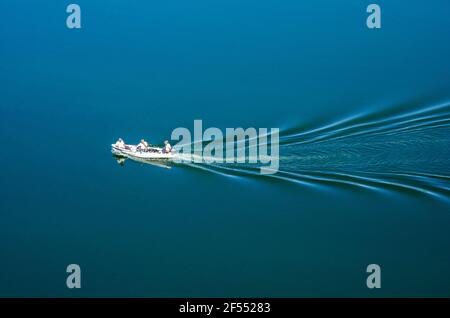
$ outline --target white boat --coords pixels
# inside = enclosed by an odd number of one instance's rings
[[[119,147],[112,143],[111,147],[111,151],[114,155],[128,158],[133,159],[138,161],[145,160],[165,160],[174,158],[172,153],[167,153],[163,152],[163,148],[155,147],[148,147],[148,150],[146,151],[137,150],[135,145],[127,145],[124,147]]]

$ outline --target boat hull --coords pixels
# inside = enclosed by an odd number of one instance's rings
[[[151,152],[136,151],[135,146],[128,146],[128,150],[127,148],[118,147],[114,145],[111,145],[111,152],[115,155],[125,157],[131,159],[135,159],[139,161],[142,160],[166,160],[174,158],[172,153],[163,153],[162,148],[150,147]]]

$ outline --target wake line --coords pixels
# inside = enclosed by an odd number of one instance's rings
[[[388,118],[381,118],[369,121],[364,120],[369,118],[378,117],[380,115],[353,115],[346,119],[304,132],[298,132],[291,128],[289,135],[283,135],[280,139],[280,144],[294,144],[296,143],[303,144],[326,140],[349,137],[381,132],[394,132],[396,127],[405,129],[419,127],[414,125],[403,127],[398,127],[417,122],[421,122],[422,127],[436,123],[443,122],[450,123],[450,103],[447,102],[439,105],[428,107],[424,109],[398,114]],[[439,113],[424,116],[423,114],[439,111]]]
[[[300,184],[304,186],[320,189],[320,184],[325,185],[347,185],[379,192],[394,192],[401,190],[413,193],[418,193],[432,196],[446,202],[450,203],[450,187],[446,186],[438,187],[428,183],[429,179],[424,179],[425,184],[409,184],[406,179],[401,182],[372,177],[367,177],[356,174],[347,174],[335,172],[311,171],[305,171],[301,173],[280,170],[277,174],[264,176],[260,175],[255,169],[233,168],[211,164],[210,163],[208,171],[227,176],[241,176],[239,177],[249,176],[259,178],[269,178],[283,180],[289,182]],[[197,168],[206,169],[198,165],[190,165]],[[398,175],[409,176],[406,174],[396,174]],[[412,177],[409,181],[413,181]]]
[[[221,164],[217,163],[199,163],[191,166],[202,167],[212,172],[227,176],[248,177],[267,180],[276,179],[322,190],[329,188],[344,186],[356,187],[383,193],[398,192],[426,195],[450,203],[450,128],[450,102],[407,112],[392,110],[350,116],[344,119],[319,127],[303,131],[299,129],[288,129],[280,134],[280,167],[277,174],[264,176],[259,174],[259,167],[250,163]]]

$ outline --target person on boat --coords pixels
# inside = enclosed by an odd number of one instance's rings
[[[170,153],[172,151],[172,147],[168,141],[166,139],[164,142],[163,153]]]
[[[137,145],[136,150],[145,151],[147,151],[149,146],[148,147],[148,143],[143,139],[141,139],[140,143]]]
[[[125,144],[123,140],[120,138],[116,141],[115,146],[121,148],[125,148]]]

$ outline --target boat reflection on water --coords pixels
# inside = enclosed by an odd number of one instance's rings
[[[120,166],[124,166],[125,164],[126,158],[120,156],[112,155],[116,160],[117,162]]]
[[[127,159],[137,162],[155,166],[167,169],[171,169],[172,165],[170,161],[166,159],[164,160],[157,160],[155,159],[149,160],[134,158],[132,160],[128,158],[122,156],[114,155],[115,154],[111,155],[116,159],[117,163],[121,166],[124,166]]]

